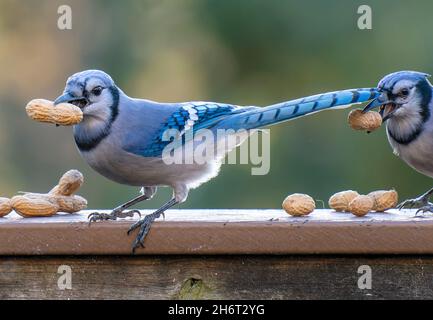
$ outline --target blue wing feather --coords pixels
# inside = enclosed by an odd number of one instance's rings
[[[210,129],[217,123],[228,116],[248,111],[256,107],[243,107],[227,104],[208,102],[190,102],[180,104],[178,109],[168,118],[154,138],[146,147],[131,148],[127,151],[146,157],[157,157],[161,156],[163,149],[174,139],[168,140],[164,138],[164,134],[172,130],[176,130],[181,134],[185,133],[186,131],[191,130],[194,132],[200,129]],[[182,142],[186,143],[184,138]]]

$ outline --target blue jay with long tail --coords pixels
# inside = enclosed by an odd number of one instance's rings
[[[400,71],[388,75],[381,79],[377,87],[380,93],[378,97],[372,100],[364,109],[365,112],[373,109],[379,107],[383,122],[386,122],[386,130],[389,142],[395,153],[410,166],[419,172],[425,175],[433,178],[433,88],[428,79],[431,76],[425,73],[411,71]],[[428,201],[433,192],[433,188],[422,195],[414,199],[407,200],[398,205],[399,210],[405,207],[418,207],[417,212],[433,212],[433,204]]]
[[[217,175],[223,158],[227,153],[249,137],[251,130],[275,124],[315,112],[336,107],[365,102],[378,97],[378,91],[373,88],[347,90],[317,95],[264,107],[242,107],[229,104],[209,102],[159,103],[154,101],[130,98],[117,86],[109,75],[104,72],[96,70],[88,70],[73,75],[68,79],[63,94],[55,100],[55,104],[66,102],[72,103],[81,108],[84,114],[83,121],[74,127],[74,137],[80,153],[92,168],[109,179],[122,184],[142,187],[140,195],[116,208],[110,214],[94,212],[89,216],[90,222],[101,220],[114,220],[139,213],[136,209],[128,212],[128,208],[144,200],[152,199],[159,186],[170,186],[173,190],[173,197],[159,209],[139,220],[130,227],[128,234],[138,228],[140,229],[133,245],[133,251],[142,244],[153,221],[158,218],[168,209],[185,201],[191,188],[195,188]],[[180,138],[185,142],[179,144],[179,149],[191,143],[191,139],[183,139],[191,133],[198,134],[202,128],[215,132],[220,129],[246,130],[246,134],[240,140],[234,139],[220,152],[204,163],[177,163],[167,164],[163,158],[164,150],[172,141],[163,137],[167,130],[178,130]]]

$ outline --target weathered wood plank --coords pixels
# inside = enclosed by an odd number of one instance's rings
[[[381,299],[433,299],[433,286],[431,279],[433,272],[433,257],[362,257],[280,256],[141,256],[137,257],[0,257],[0,299],[171,299],[197,298],[204,299]],[[57,272],[60,265],[69,265],[72,270],[72,290],[59,290],[57,283],[59,276]],[[372,270],[372,290],[360,290],[357,285],[359,275],[357,271],[360,265],[369,265]]]
[[[317,210],[309,216],[298,218],[290,217],[281,210],[172,210],[167,212],[166,221],[159,220],[153,224],[145,243],[147,248],[137,250],[137,254],[392,254],[433,254],[433,216],[414,217],[414,211],[391,211],[387,213],[375,213],[359,218],[346,213],[336,213],[329,210]],[[0,219],[0,255],[100,255],[113,254],[117,255],[130,254],[133,235],[127,237],[126,232],[134,219],[93,223],[90,227],[86,218],[88,211],[82,214],[68,215],[60,215],[48,218],[22,218],[12,215]],[[143,214],[151,212],[143,210]]]

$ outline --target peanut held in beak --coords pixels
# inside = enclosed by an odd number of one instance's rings
[[[50,123],[58,125],[66,126],[75,125],[81,122],[83,118],[83,113],[81,109],[72,104],[66,103],[62,103],[55,106],[52,101],[42,99],[34,99],[28,103],[26,107],[26,111],[29,117],[34,120],[39,122]]]
[[[348,116],[348,122],[352,129],[357,130],[361,130],[370,132],[375,130],[381,126],[382,122],[382,118],[380,113],[373,111],[369,111],[364,113],[361,109],[355,109],[350,112]]]

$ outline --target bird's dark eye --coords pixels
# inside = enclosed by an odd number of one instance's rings
[[[93,88],[91,92],[92,92],[93,95],[98,96],[102,93],[103,88],[99,86],[98,86],[94,88]]]
[[[401,90],[400,93],[401,96],[405,97],[409,95],[409,90],[405,88]]]

